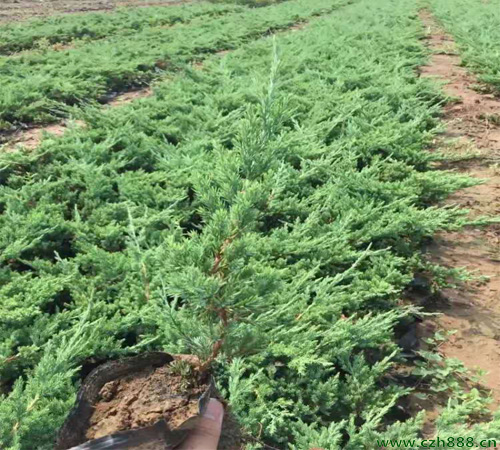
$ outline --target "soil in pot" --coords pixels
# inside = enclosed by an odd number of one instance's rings
[[[99,392],[99,397],[89,423],[89,427],[85,435],[88,440],[95,439],[122,431],[146,427],[153,425],[164,418],[171,429],[176,428],[188,419],[198,414],[198,403],[200,396],[208,389],[208,380],[199,380],[190,364],[182,360],[177,360],[172,363],[159,367],[146,367],[142,370],[105,384]]]

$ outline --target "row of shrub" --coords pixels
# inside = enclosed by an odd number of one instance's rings
[[[7,55],[26,50],[45,50],[56,44],[65,44],[80,45],[86,42],[116,35],[130,35],[149,27],[161,27],[169,26],[179,23],[185,23],[195,17],[202,16],[217,16],[229,12],[242,10],[242,8],[228,4],[224,5],[215,5],[209,2],[196,2],[189,5],[173,5],[165,7],[124,8],[111,12],[95,12],[91,13],[58,15],[26,22],[5,24],[0,27],[0,54]]]
[[[452,0],[436,1],[432,0],[428,3],[438,19],[453,36],[457,42],[463,62],[468,67],[479,75],[479,80],[487,84],[496,94],[500,94],[500,52],[498,43],[500,39],[500,6],[498,1],[487,1],[475,0],[471,1],[459,0]]]
[[[310,0],[306,2],[291,0],[286,3],[255,9],[227,9],[214,16],[192,14],[189,22],[170,27],[146,27],[132,34],[117,35],[65,50],[28,53],[20,56],[3,58],[0,62],[0,131],[10,129],[21,123],[42,123],[67,114],[67,106],[97,101],[105,102],[109,96],[130,88],[144,85],[169,72],[180,70],[187,64],[202,60],[209,54],[219,51],[232,49],[277,30],[283,29],[316,15],[325,13],[343,4],[347,0]]]

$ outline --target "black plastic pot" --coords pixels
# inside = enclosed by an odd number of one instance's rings
[[[170,429],[166,421],[161,420],[151,426],[116,433],[112,435],[88,441],[86,435],[94,409],[94,405],[99,401],[99,394],[103,386],[107,383],[141,371],[148,367],[158,368],[174,362],[174,356],[161,352],[152,352],[119,360],[107,362],[99,366],[88,375],[80,388],[75,406],[68,416],[59,433],[55,447],[56,450],[113,450],[123,449],[146,450],[168,450],[177,448],[189,435],[196,426],[205,409],[214,389],[212,381],[198,400],[198,414],[189,418],[175,429]]]

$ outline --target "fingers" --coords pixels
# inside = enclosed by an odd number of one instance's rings
[[[210,399],[206,409],[195,431],[185,442],[182,446],[180,450],[217,450],[217,448],[220,436],[224,414],[224,409],[221,403],[215,399]]]

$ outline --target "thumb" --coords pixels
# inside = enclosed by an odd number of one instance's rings
[[[224,409],[221,403],[217,399],[210,399],[206,409],[197,426],[193,433],[185,441],[181,448],[183,450],[217,450],[217,448],[221,432],[223,418],[224,416]]]

